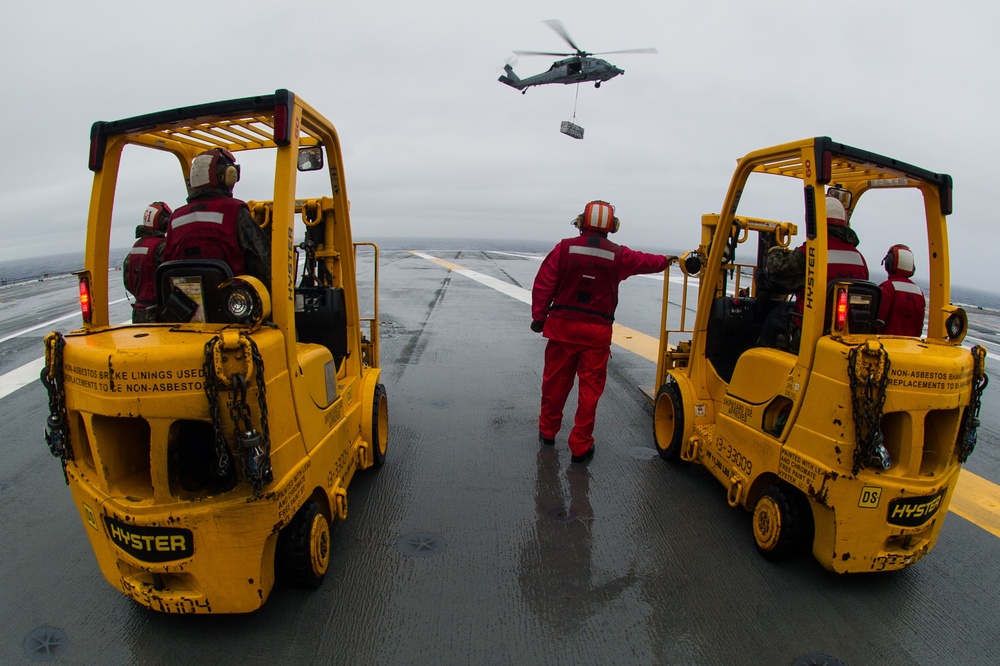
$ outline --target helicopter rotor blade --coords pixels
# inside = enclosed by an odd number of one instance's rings
[[[512,52],[517,55],[532,55],[555,56],[569,56],[578,55],[575,53],[563,53],[549,52],[531,51],[527,51],[513,50]]]
[[[582,54],[583,52],[573,41],[568,34],[561,22],[555,19],[542,21],[545,23],[573,48],[577,51],[577,54]]]
[[[598,52],[590,55],[615,54],[658,54],[658,49],[651,47],[641,48]]]

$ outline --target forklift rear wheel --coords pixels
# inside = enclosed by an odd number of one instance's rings
[[[653,425],[655,445],[660,457],[666,460],[679,460],[684,428],[684,414],[680,390],[677,384],[671,381],[663,384],[658,391],[654,405]]]
[[[375,386],[373,402],[372,423],[372,466],[379,469],[384,463],[387,451],[388,437],[388,411],[386,391],[383,384],[379,383]]]
[[[330,559],[330,522],[314,500],[308,500],[279,535],[277,558],[280,575],[290,583],[296,586],[308,588],[318,588],[323,581],[329,567]]]
[[[797,490],[786,485],[770,485],[763,490],[755,503],[753,515],[753,535],[758,552],[768,561],[779,561],[801,554],[809,544],[812,530],[812,518],[808,500]]]

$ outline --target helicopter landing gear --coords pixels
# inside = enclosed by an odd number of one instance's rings
[[[600,88],[601,84],[601,81],[597,81],[595,84],[595,88]]]
[[[522,95],[526,94],[527,90],[526,88],[522,90],[521,89],[521,93]]]

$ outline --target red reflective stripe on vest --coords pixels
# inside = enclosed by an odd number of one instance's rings
[[[852,279],[869,280],[869,273],[866,262],[862,254],[852,244],[831,235],[828,239],[827,268],[827,283],[837,279]],[[804,311],[805,291],[803,286],[796,294],[795,311],[801,315]],[[804,245],[795,250],[805,253]]]
[[[852,244],[832,236],[828,240],[828,254],[827,259],[828,263],[827,276],[828,281],[838,279],[857,279],[868,280],[869,276],[867,265],[862,254]]]
[[[216,259],[226,261],[236,276],[244,272],[244,257],[238,243],[237,222],[239,210],[246,205],[238,199],[223,197],[209,199],[197,200],[176,210],[171,218],[167,235],[167,243],[164,254],[164,261],[191,259]]]

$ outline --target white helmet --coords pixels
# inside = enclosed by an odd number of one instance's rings
[[[891,275],[894,273],[903,275],[909,277],[913,275],[915,271],[915,263],[913,253],[906,245],[901,244],[897,244],[890,247],[882,262],[886,269],[887,273]]]
[[[847,226],[847,218],[845,208],[839,199],[833,197],[827,196],[826,201],[827,221],[829,225],[840,226]]]

